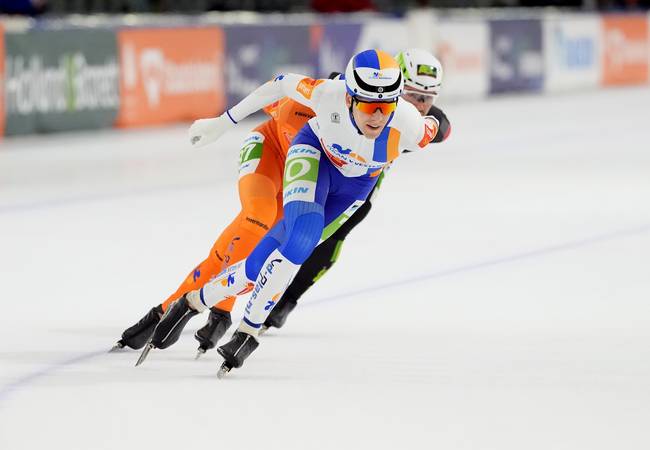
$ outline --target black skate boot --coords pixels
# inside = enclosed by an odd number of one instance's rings
[[[126,329],[111,351],[114,351],[125,347],[129,347],[133,349],[140,349],[145,345],[151,336],[156,326],[159,322],[163,314],[162,304],[152,308],[152,309],[134,325]]]
[[[216,344],[223,336],[232,323],[231,316],[229,312],[221,310],[215,307],[211,307],[209,317],[207,323],[195,333],[194,337],[199,343],[196,358],[197,359],[208,350],[215,348]]]
[[[297,300],[290,297],[283,297],[271,311],[263,325],[260,334],[264,333],[270,328],[274,327],[277,328],[281,328],[285,323],[289,314],[290,314],[297,305]]]
[[[146,358],[152,348],[164,349],[176,343],[180,336],[183,329],[191,318],[199,313],[190,307],[188,303],[185,295],[170,305],[158,324],[155,328],[151,337],[136,364],[136,366],[140,365]]]
[[[251,335],[241,331],[236,331],[228,343],[219,347],[216,351],[225,359],[217,375],[220,379],[233,368],[240,368],[243,364],[245,360],[258,346],[259,342]]]

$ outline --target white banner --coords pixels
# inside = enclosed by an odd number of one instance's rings
[[[550,91],[564,91],[568,90],[594,88],[598,86],[602,69],[602,44],[601,21],[599,16],[593,15],[564,15],[560,16],[549,16],[544,21],[544,46],[546,73],[545,90]]]
[[[441,93],[443,99],[456,99],[479,98],[483,97],[487,94],[489,87],[489,75],[488,70],[489,54],[489,29],[486,22],[473,20],[445,20],[436,26],[437,36],[431,49],[442,63],[444,76]]]
[[[418,48],[430,50],[432,41],[434,43],[435,35],[434,29],[435,30],[438,23],[437,21],[437,17],[433,11],[429,9],[414,9],[408,11],[404,19],[407,25],[409,38],[409,48]]]
[[[405,49],[409,48],[410,41],[406,21],[399,19],[373,19],[363,26],[358,40],[356,52],[369,49],[377,49],[385,51],[394,56],[399,52]]]

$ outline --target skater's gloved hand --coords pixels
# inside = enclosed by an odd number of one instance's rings
[[[191,126],[189,130],[189,136],[191,145],[195,148],[201,147],[211,143],[217,140],[231,128],[236,124],[229,118],[227,114],[222,114],[221,116],[209,119],[200,119],[195,121]]]

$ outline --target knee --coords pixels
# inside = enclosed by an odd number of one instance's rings
[[[286,232],[285,239],[279,250],[288,259],[295,264],[302,264],[311,254],[318,243],[322,234],[324,223],[322,206],[315,203],[295,201],[290,203],[285,206],[285,212]]]
[[[255,280],[262,268],[265,261],[272,252],[279,247],[280,243],[273,235],[273,228],[258,244],[246,260],[245,268],[246,274],[249,280]]]
[[[287,234],[286,240],[280,248],[281,253],[294,264],[302,264],[311,254],[318,243],[323,229],[323,216],[316,213],[307,213],[297,218],[294,223],[291,232]]]

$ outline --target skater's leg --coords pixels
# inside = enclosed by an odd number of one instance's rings
[[[297,306],[297,302],[307,290],[327,272],[335,263],[340,253],[345,237],[367,214],[370,208],[370,203],[366,202],[336,231],[328,238],[317,246],[309,257],[301,266],[299,270],[275,306],[271,311],[264,324],[265,329],[273,327],[279,328],[283,326],[288,316]]]
[[[282,237],[284,228],[283,221],[279,221],[259,243],[248,258],[230,266],[212,280],[199,289],[188,293],[188,299],[192,307],[200,311],[207,309],[208,305],[217,304],[233,296],[242,295],[251,291],[258,272],[269,254],[277,248]]]
[[[261,125],[246,138],[240,153],[239,175],[238,188],[241,206],[241,211],[219,237],[213,246],[208,257],[192,271],[181,285],[163,304],[163,310],[185,293],[198,289],[228,266],[246,258],[261,239],[283,213],[277,207],[277,196],[281,190],[282,168],[279,152],[273,139],[269,139],[268,135],[273,132],[268,121]],[[231,312],[234,299],[226,299],[222,304],[214,305],[220,309]]]
[[[272,251],[263,264],[254,284],[254,289],[246,306],[244,317],[231,341],[217,350],[225,359],[222,371],[241,366],[244,360],[258,345],[256,338],[264,322],[280,296],[303,263],[310,255],[323,234],[325,223],[333,224],[343,216],[349,216],[363,203],[376,180],[345,178],[325,156],[318,140],[307,125],[298,135],[288,153],[285,169],[283,190],[285,199],[283,224],[285,233],[277,249]]]
[[[298,299],[332,267],[339,255],[344,241],[347,236],[368,214],[372,206],[372,201],[384,174],[381,174],[366,201],[350,215],[345,212],[332,221],[326,228],[322,237],[323,241],[318,245],[307,260],[303,263],[298,272],[276,305],[272,310],[264,324],[263,330],[273,327],[279,328],[283,326],[288,316],[296,308]]]
[[[271,310],[303,262],[309,257],[319,240],[324,226],[324,207],[330,187],[330,173],[331,163],[321,153],[320,144],[309,135],[307,142],[300,142],[298,137],[288,152],[284,177],[284,217],[283,222],[284,234],[277,248],[271,252],[260,267],[255,280],[255,287],[247,304],[240,330],[256,335]],[[253,275],[256,271],[251,271],[249,275]]]
[[[376,182],[376,178],[345,178],[322,153],[319,141],[308,126],[298,135],[289,151],[285,167],[283,192],[285,201],[284,212],[284,238],[277,249],[267,257],[256,279],[254,290],[247,305],[240,330],[256,335],[264,321],[302,265],[312,253],[324,231],[334,232],[360,208]]]
[[[247,257],[263,236],[282,214],[277,207],[277,198],[281,191],[282,179],[282,158],[275,139],[269,138],[269,134],[275,132],[269,122],[265,122],[249,134],[240,153],[239,178],[238,186],[241,205],[241,211],[215,242],[207,258],[191,271],[179,287],[160,307],[166,313],[174,303],[179,303],[173,314],[166,314],[163,318],[158,331],[147,329],[145,340],[150,336],[157,347],[165,348],[176,341],[189,316],[185,314],[189,305],[185,300],[181,301],[186,293],[199,289],[229,266],[240,262]],[[215,314],[211,319],[222,319],[222,323],[229,323],[234,297],[224,297],[222,303],[214,306]],[[219,334],[213,331],[222,328],[212,320],[208,324],[212,329],[200,335],[213,337]],[[184,319],[184,323],[175,322]]]
[[[246,306],[244,318],[229,342],[218,349],[219,353],[224,357],[224,362],[219,372],[220,376],[227,372],[232,368],[241,367],[244,361],[258,346],[256,338],[263,322],[284,289],[298,269],[300,263],[306,259],[318,241],[323,229],[323,213],[321,204],[302,201],[296,201],[285,204],[285,216],[281,224],[285,229],[285,235],[279,246],[273,250],[264,261],[255,280],[254,289]]]

